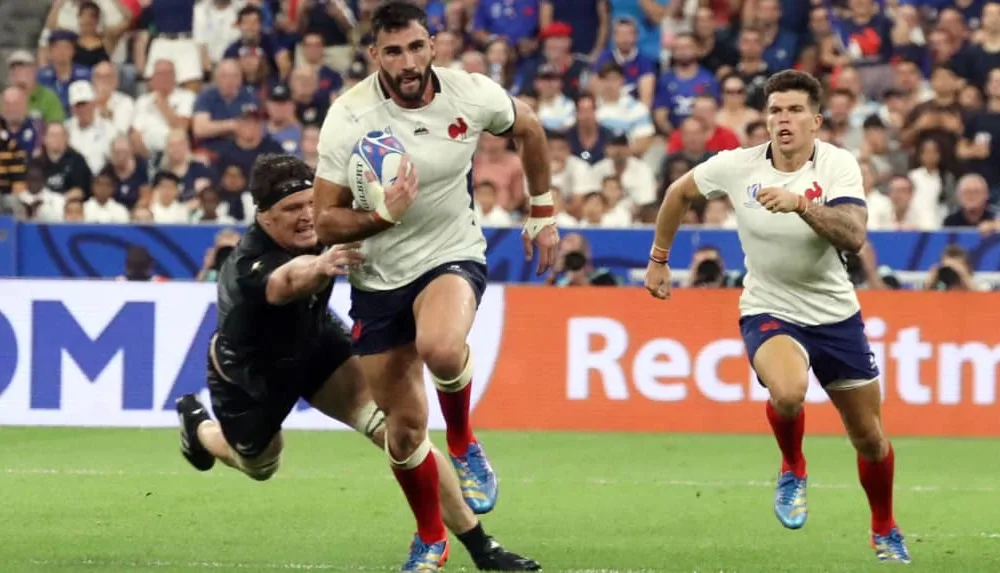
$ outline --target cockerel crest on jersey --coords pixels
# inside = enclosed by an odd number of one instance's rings
[[[462,139],[464,140],[469,128],[464,118],[458,117],[455,122],[448,126],[448,134],[450,138],[455,140]]]
[[[814,180],[811,188],[807,189],[804,193],[805,198],[811,202],[818,203],[823,203],[823,188]]]

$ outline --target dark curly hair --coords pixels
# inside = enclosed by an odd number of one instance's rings
[[[380,32],[394,32],[408,27],[414,20],[423,27],[428,28],[427,15],[423,8],[408,0],[387,0],[375,9],[371,19],[370,32],[373,38],[377,39]]]
[[[264,154],[258,156],[252,168],[249,190],[255,203],[259,204],[272,193],[275,188],[282,183],[292,180],[312,180],[314,175],[312,169],[303,161],[295,156],[284,154]]]
[[[796,91],[806,93],[810,106],[818,112],[823,96],[823,88],[819,81],[808,73],[796,70],[784,70],[773,75],[767,80],[765,88],[765,101],[769,100],[770,94]]]

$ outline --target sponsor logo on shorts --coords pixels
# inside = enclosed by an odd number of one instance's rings
[[[351,337],[352,341],[357,342],[361,338],[362,332],[362,322],[359,320],[355,321],[351,328]]]
[[[775,320],[771,320],[761,324],[759,328],[760,332],[767,332],[779,329],[781,324]]]

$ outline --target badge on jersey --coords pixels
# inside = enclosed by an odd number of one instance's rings
[[[744,207],[751,209],[760,208],[763,206],[757,201],[757,196],[761,188],[761,183],[756,183],[746,187],[746,193],[748,200],[744,202]]]

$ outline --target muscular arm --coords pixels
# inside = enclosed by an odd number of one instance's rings
[[[528,182],[529,194],[533,196],[542,195],[550,191],[551,174],[548,147],[543,127],[532,109],[521,101],[514,99],[514,103],[516,114],[515,121],[509,132],[520,144],[525,172]]]
[[[301,255],[291,260],[274,270],[268,278],[266,286],[266,299],[269,304],[280,306],[311,295],[325,288],[329,282],[329,278],[322,273],[316,264],[318,257],[311,255]]]
[[[684,217],[693,201],[702,195],[695,182],[693,174],[689,171],[669,186],[657,215],[654,239],[654,246],[662,250],[669,250]]]
[[[867,208],[860,205],[844,203],[832,206],[816,205],[809,205],[799,216],[818,234],[826,239],[838,250],[856,253],[860,251],[866,242]]]
[[[316,178],[314,189],[315,229],[321,244],[331,245],[363,240],[389,228],[393,225],[378,218],[374,212],[356,210],[351,207],[353,196],[349,188],[338,185],[324,179]]]

